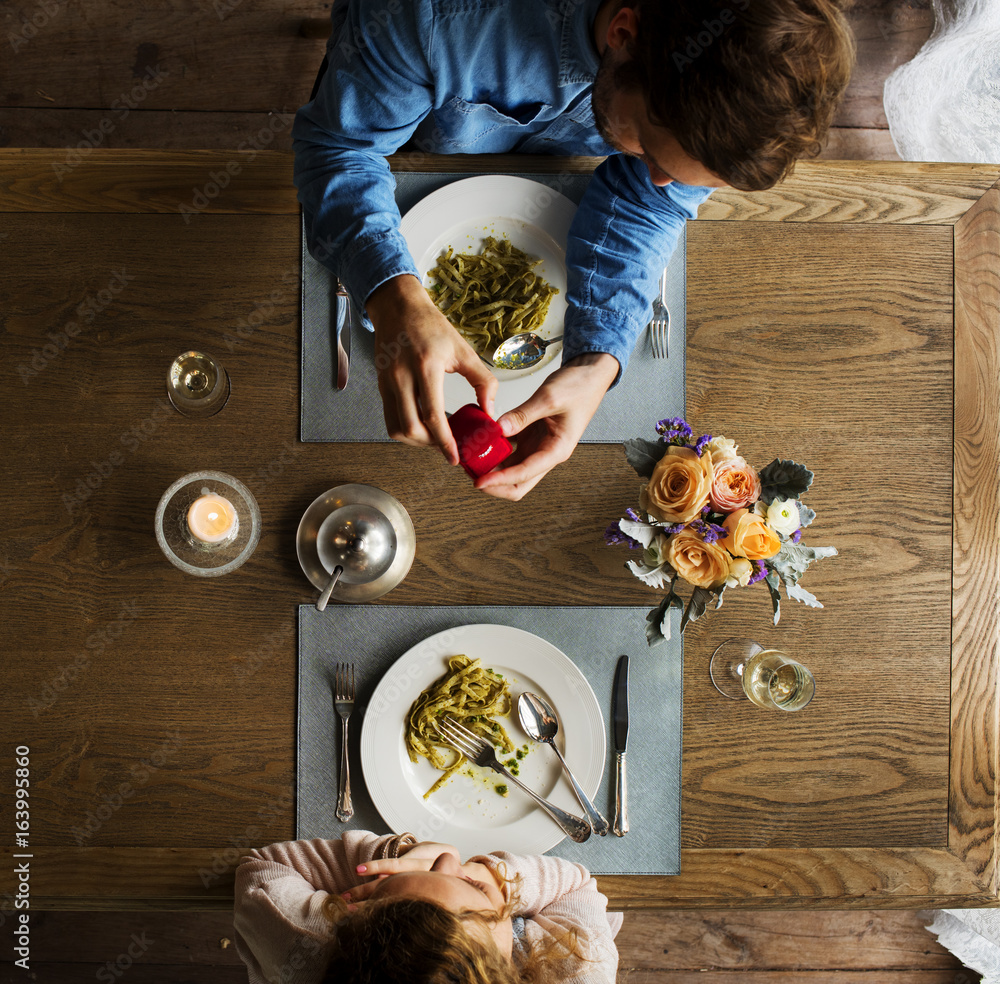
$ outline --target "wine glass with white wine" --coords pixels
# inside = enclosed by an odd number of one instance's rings
[[[783,651],[764,647],[753,640],[744,638],[733,638],[725,641],[714,652],[709,667],[711,680],[716,689],[725,696],[733,700],[747,699],[764,708],[789,712],[803,709],[813,698],[815,691],[815,679],[810,671]]]

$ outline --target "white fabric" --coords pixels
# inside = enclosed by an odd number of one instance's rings
[[[884,105],[891,136],[903,160],[1000,164],[1000,0],[933,0],[935,24],[931,37],[912,60],[896,69],[887,79],[884,88]]]
[[[934,921],[926,928],[938,936],[938,942],[961,960],[969,968],[983,975],[982,984],[1000,984],[1000,909],[958,909],[954,910],[939,910],[934,913]]]

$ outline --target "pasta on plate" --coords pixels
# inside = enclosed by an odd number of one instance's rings
[[[528,331],[537,331],[545,322],[552,296],[560,292],[535,273],[533,268],[541,261],[513,245],[508,239],[488,236],[480,254],[454,254],[450,247],[439,255],[436,266],[427,275],[435,281],[428,291],[435,304],[481,355],[495,348],[509,336]]]
[[[463,654],[449,657],[447,671],[419,695],[409,709],[404,739],[409,758],[414,763],[423,757],[443,773],[424,794],[424,800],[435,792],[467,762],[466,758],[443,739],[437,732],[436,722],[440,717],[450,716],[506,753],[515,753],[515,747],[506,730],[497,719],[510,713],[512,704],[507,682],[498,674],[482,666],[481,661]]]

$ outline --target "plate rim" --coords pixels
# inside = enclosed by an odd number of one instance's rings
[[[501,623],[477,622],[452,626],[430,634],[412,645],[389,666],[379,679],[367,703],[360,743],[362,773],[373,805],[387,826],[398,833],[418,825],[418,814],[405,823],[400,808],[382,796],[382,782],[369,781],[369,775],[385,772],[386,757],[377,758],[377,732],[390,706],[378,707],[381,691],[394,686],[401,671],[413,676],[412,685],[397,700],[412,701],[420,690],[443,672],[442,665],[432,666],[421,651],[443,636],[473,632],[501,633],[531,637],[549,651],[553,672],[562,671],[562,677],[575,676],[584,698],[580,706],[580,728],[585,727],[592,736],[591,758],[587,764],[588,774],[581,778],[579,763],[575,769],[578,779],[590,796],[596,795],[602,781],[607,755],[607,733],[600,706],[589,680],[573,660],[549,639],[522,628]],[[433,828],[433,838],[455,843],[462,854],[501,849],[525,853],[544,853],[561,843],[566,835],[537,807],[519,819],[499,827],[485,827],[479,830],[450,826],[437,815],[427,810],[425,826]],[[581,816],[583,811],[575,797],[563,791],[563,806]],[[481,833],[497,833],[494,844],[483,845]],[[427,673],[412,673],[411,666],[426,665]],[[467,842],[473,836],[480,839],[474,847]],[[456,652],[462,651],[449,644],[446,649]],[[465,644],[460,635],[457,641],[460,647]]]

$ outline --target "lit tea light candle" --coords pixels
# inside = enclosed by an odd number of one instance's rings
[[[229,500],[218,494],[206,494],[195,500],[188,509],[187,518],[188,527],[193,537],[200,541],[210,544],[217,544],[230,539],[236,535],[239,523],[237,512]]]

